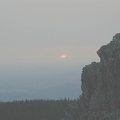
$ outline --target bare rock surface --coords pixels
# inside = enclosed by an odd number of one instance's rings
[[[81,101],[82,107],[81,112],[81,116],[80,120],[120,120],[120,33],[119,33],[115,35],[110,43],[101,47],[97,52],[97,53],[100,58],[100,62],[98,63],[94,62],[89,65],[86,65],[83,69],[81,79],[82,83],[81,87],[83,92],[81,96]],[[82,109],[85,109],[84,113],[83,111],[82,113]]]

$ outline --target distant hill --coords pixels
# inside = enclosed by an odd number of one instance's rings
[[[10,89],[6,90],[10,92],[6,92],[4,90],[2,94],[2,91],[0,94],[1,98],[0,96],[0,101],[6,101],[21,100],[30,99],[28,100],[37,99],[49,99],[49,100],[53,99],[57,100],[67,98],[71,99],[75,99],[78,98],[81,93],[80,84],[72,83],[73,82],[69,83],[65,83],[58,85],[53,86],[45,88],[33,89],[29,90],[24,92],[24,90],[19,92],[19,88],[18,91],[17,90],[16,92],[17,88],[13,91],[12,92],[8,90]]]

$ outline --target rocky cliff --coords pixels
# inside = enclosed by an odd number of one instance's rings
[[[100,58],[100,62],[98,63],[94,62],[89,65],[87,65],[83,68],[81,80],[82,82],[82,90],[83,92],[80,99],[81,113],[80,112],[81,115],[80,120],[120,120],[120,33],[119,33],[115,35],[110,43],[101,47],[97,52],[97,53]]]

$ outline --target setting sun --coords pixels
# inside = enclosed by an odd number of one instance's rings
[[[66,58],[68,56],[64,55],[59,56],[62,58]]]

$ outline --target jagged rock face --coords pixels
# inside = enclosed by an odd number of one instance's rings
[[[115,62],[120,59],[120,33],[118,34],[117,34],[114,36],[112,41],[108,44],[101,47],[100,50],[99,49],[97,53],[100,58],[100,62],[103,64],[105,64]]]
[[[97,53],[100,58],[100,62],[98,63],[94,62],[89,65],[85,66],[83,69],[81,80],[82,82],[82,89],[83,93],[82,95],[84,99],[85,106],[87,106],[88,110],[107,110],[120,109],[120,33],[119,33],[114,36],[112,41],[108,44],[103,46],[99,49]]]

